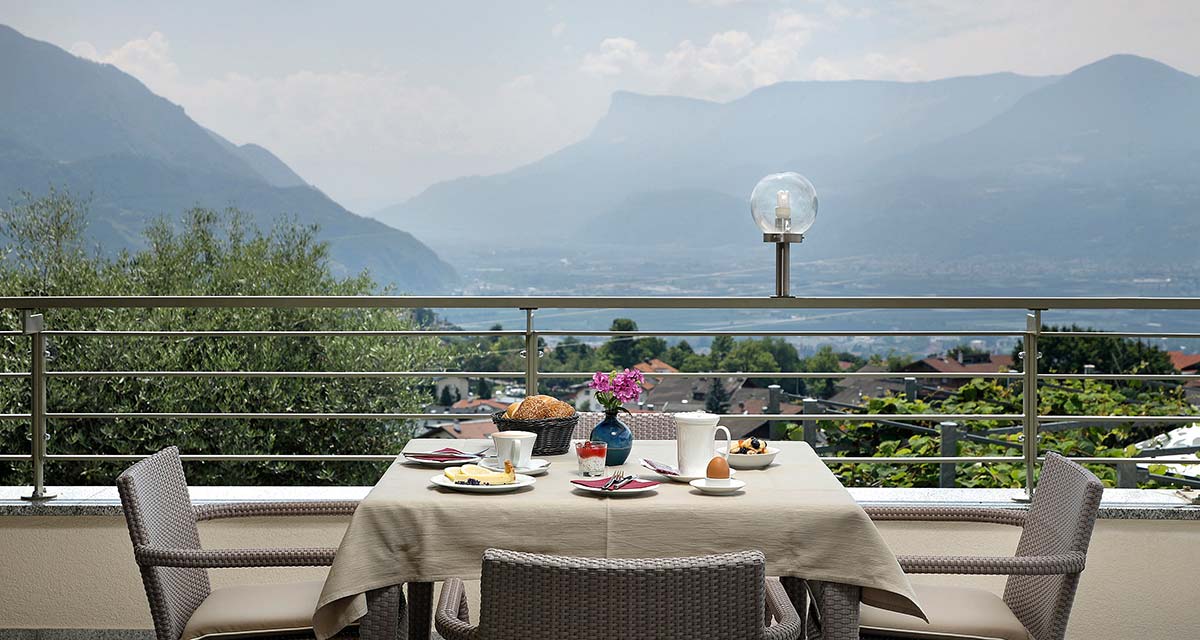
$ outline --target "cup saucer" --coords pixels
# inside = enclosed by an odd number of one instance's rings
[[[535,458],[530,460],[528,466],[514,468],[514,472],[532,476],[542,475],[548,471],[551,464],[550,461]],[[478,464],[483,467],[491,470],[504,471],[504,464],[493,457],[489,457],[481,460]]]
[[[699,490],[704,493],[715,495],[725,495],[737,492],[744,488],[746,484],[744,481],[733,479],[726,481],[713,480],[708,478],[700,478],[689,481],[689,485]]]

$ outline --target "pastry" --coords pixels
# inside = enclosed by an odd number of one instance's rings
[[[446,477],[456,484],[481,485],[502,485],[515,483],[516,479],[515,471],[511,461],[506,460],[504,465],[505,469],[503,472],[489,470],[478,465],[471,464],[458,467],[447,467],[443,472]]]
[[[754,437],[741,439],[734,443],[730,447],[730,453],[737,454],[747,454],[754,455],[767,453],[767,446],[766,441]]]

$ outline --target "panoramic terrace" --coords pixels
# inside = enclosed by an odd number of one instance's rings
[[[77,297],[3,298],[0,305],[22,321],[2,335],[29,351],[27,369],[2,372],[5,384],[29,384],[29,409],[0,416],[12,428],[29,428],[30,450],[0,452],[1,459],[28,471],[27,485],[0,488],[0,545],[21,552],[5,557],[7,579],[0,582],[0,625],[3,637],[100,637],[95,629],[149,637],[150,623],[112,479],[93,486],[61,486],[54,473],[62,464],[108,462],[130,464],[152,453],[133,445],[117,454],[73,449],[69,434],[78,421],[107,421],[126,426],[142,421],[210,420],[227,424],[301,422],[304,429],[351,428],[351,423],[479,419],[473,414],[303,411],[225,412],[216,400],[210,412],[122,412],[103,405],[66,413],[53,405],[51,389],[60,381],[123,378],[138,384],[157,379],[437,379],[448,375],[519,380],[531,394],[547,379],[587,380],[594,373],[539,371],[539,346],[544,339],[646,337],[804,337],[878,336],[1009,337],[1022,340],[1026,354],[1038,352],[1039,339],[1058,338],[1197,339],[1200,333],[1043,331],[1055,313],[1077,310],[1161,310],[1180,313],[1200,311],[1200,298],[775,298],[469,297]],[[739,376],[751,379],[905,379],[911,389],[932,378],[990,378],[1019,386],[1024,403],[1020,412],[872,414],[812,399],[803,400],[803,414],[777,413],[782,393],[774,386],[766,414],[722,414],[721,422],[742,433],[768,420],[772,437],[806,440],[827,465],[925,465],[939,470],[938,487],[848,487],[862,505],[966,505],[991,509],[1020,509],[1034,491],[1034,476],[1023,471],[1040,465],[1049,451],[1040,445],[1041,434],[1122,424],[1160,425],[1163,430],[1197,421],[1197,415],[1050,414],[1039,412],[1039,388],[1073,379],[1184,384],[1200,375],[1084,372],[1040,373],[1037,358],[1022,357],[1016,370],[990,373],[797,371],[681,372],[655,373],[659,377]],[[1194,613],[1159,600],[1162,593],[1190,591],[1191,576],[1179,567],[1196,565],[1195,527],[1200,511],[1175,491],[1195,481],[1146,468],[1148,464],[1195,465],[1197,446],[1117,456],[1070,456],[1079,463],[1116,467],[1116,483],[1106,490],[1071,623],[1072,638],[1174,637],[1197,624]],[[524,371],[414,371],[62,370],[52,366],[61,341],[100,340],[118,350],[137,340],[225,340],[231,338],[402,339],[509,335],[524,339]],[[828,331],[561,330],[538,322],[538,312],[549,309],[764,310],[864,309],[991,310],[1012,316],[1010,329]],[[45,319],[68,310],[182,310],[247,309],[497,309],[524,314],[523,330],[274,330],[251,326],[200,329],[144,330],[134,326],[55,326]],[[880,521],[878,528],[895,553],[944,553],[964,555],[1011,555],[1016,533],[985,523]],[[299,517],[220,522],[201,526],[206,547],[253,547],[267,539],[280,546],[338,546],[349,518]],[[821,445],[832,413],[838,422],[898,425],[939,439],[937,455],[849,456]],[[192,499],[199,504],[269,500],[335,501],[363,499],[370,486],[277,487],[193,486]],[[379,464],[394,461],[399,451],[313,451],[288,454],[192,452],[181,450],[184,466],[199,463]],[[956,486],[956,471],[970,465],[1017,464],[1021,480],[1008,488],[976,489]],[[286,581],[300,574],[320,579],[324,569],[257,569],[214,573],[214,585]],[[944,584],[972,584],[999,591],[1004,579],[994,576],[936,577]],[[990,443],[1009,454],[959,455],[960,442]],[[1154,480],[1159,489],[1135,488]]]

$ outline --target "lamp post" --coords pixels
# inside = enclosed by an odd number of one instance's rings
[[[775,297],[790,297],[790,244],[802,242],[806,231],[811,227],[816,218],[818,203],[815,189],[810,181],[798,173],[787,172],[768,175],[758,182],[751,195],[751,215],[763,234],[763,242],[776,244],[776,286]]]

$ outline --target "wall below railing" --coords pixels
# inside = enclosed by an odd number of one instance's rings
[[[108,515],[15,515],[15,508],[0,517],[0,629],[147,629],[151,625],[138,571],[134,564],[125,522],[107,498],[94,500],[92,506],[46,506],[63,514],[104,513]],[[1106,640],[1192,637],[1200,624],[1200,610],[1182,595],[1193,592],[1196,575],[1191,569],[1200,565],[1200,525],[1195,508],[1169,510],[1109,506],[1098,521],[1067,637]],[[878,527],[897,554],[1011,555],[1020,532],[1014,528],[982,524],[881,522]],[[338,546],[349,518],[265,518],[211,522],[200,525],[205,547],[306,546]],[[324,569],[233,570],[212,571],[214,586],[322,579]],[[969,585],[1002,592],[1003,577],[950,577],[918,576],[913,581]],[[912,499],[901,490],[874,489],[858,497],[876,503]],[[951,502],[964,500],[970,490],[953,490],[953,495],[926,489],[930,498],[952,496]],[[366,489],[338,488],[339,495]],[[48,637],[77,637],[56,632]],[[0,639],[14,634],[0,632]]]

